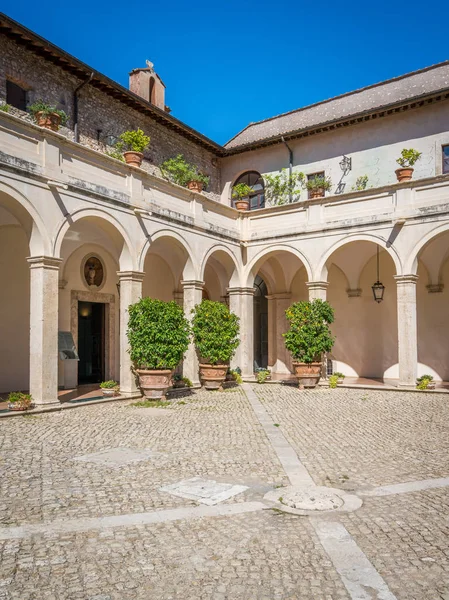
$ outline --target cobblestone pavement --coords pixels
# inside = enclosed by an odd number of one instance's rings
[[[67,519],[80,519],[197,506],[195,502],[158,491],[159,487],[195,476],[248,485],[248,491],[223,503],[232,504],[263,498],[266,491],[289,482],[244,393],[240,389],[221,392],[199,392],[164,409],[135,409],[123,403],[110,403],[30,417],[7,418],[0,423],[0,528]],[[164,600],[175,599],[252,600],[336,600],[352,598],[315,533],[309,517],[298,517],[267,509],[244,514],[74,532],[38,534],[0,541],[0,600]],[[357,490],[380,485],[448,476],[449,421],[446,395],[436,395],[338,389],[304,392],[276,385],[253,386],[260,400],[298,454],[317,484]],[[357,512],[326,516],[343,524],[398,600],[449,600],[449,487],[396,495],[363,498],[364,504]],[[73,461],[74,457],[118,446],[157,451],[160,455],[139,463],[113,468],[97,464]]]

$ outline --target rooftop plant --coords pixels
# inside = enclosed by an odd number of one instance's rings
[[[289,202],[294,202],[299,200],[301,191],[305,186],[305,177],[303,172],[293,171],[290,176],[288,169],[283,168],[281,172],[275,175],[264,175],[265,192],[265,196],[268,204],[273,206],[285,204]]]
[[[58,114],[61,120],[61,125],[65,125],[68,119],[67,115],[64,111],[44,102],[42,99],[36,101],[28,107],[30,113],[36,118],[37,113],[42,113],[43,116],[47,116],[53,114]]]
[[[422,153],[416,150],[411,148],[412,149],[403,149],[401,152],[401,156],[395,161],[403,168],[409,168],[413,167],[416,162],[420,159]]]
[[[202,182],[204,188],[207,187],[210,178],[202,173],[200,173],[197,167],[187,162],[182,154],[178,154],[176,157],[168,159],[161,164],[160,169],[165,178],[180,186],[186,187],[189,182],[194,181]]]
[[[188,348],[190,333],[190,327],[181,307],[173,301],[167,302],[146,297],[129,306],[128,338],[130,346],[130,356],[136,368],[145,369],[173,369],[179,364]]]
[[[326,191],[330,190],[332,186],[332,182],[330,177],[318,175],[309,179],[306,183],[306,186],[309,191],[323,190]]]
[[[224,303],[207,300],[203,300],[200,304],[196,305],[193,311],[192,328],[194,341],[202,362],[213,365],[222,364],[227,364],[234,354],[239,344],[239,319],[234,313],[230,312],[228,307]]]
[[[150,137],[145,135],[143,131],[139,128],[136,130],[131,130],[123,132],[120,136],[120,140],[116,143],[115,148],[120,152],[124,152],[129,151],[141,153],[147,148],[150,142]]]
[[[244,183],[240,183],[233,186],[232,191],[232,198],[236,200],[241,200],[245,198],[248,198],[251,193],[253,192],[253,188],[250,186]]]
[[[334,312],[329,303],[320,299],[316,299],[312,301],[297,302],[291,305],[286,311],[286,315],[290,325],[289,330],[283,334],[285,341],[285,346],[290,352],[295,361],[307,363],[320,362],[323,353],[328,352],[332,349],[334,342],[334,338],[331,333],[329,325],[334,321]]]

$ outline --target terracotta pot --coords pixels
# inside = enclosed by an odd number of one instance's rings
[[[310,199],[315,199],[320,198],[325,196],[325,193],[323,188],[317,188],[319,189],[311,190],[310,191]]]
[[[104,397],[112,397],[116,396],[118,392],[115,389],[111,388],[104,388],[106,389],[102,389],[103,398]]]
[[[436,383],[434,382],[429,382],[427,386],[427,389],[432,390],[434,390],[436,387]]]
[[[395,172],[396,174],[398,182],[409,181],[412,179],[412,174],[413,176],[414,169],[410,167],[407,167],[403,168],[397,168]]]
[[[322,363],[318,362],[310,363],[293,362],[293,366],[295,370],[295,374],[298,378],[300,388],[315,388],[319,381],[321,376]]]
[[[44,115],[42,111],[40,111],[35,114],[35,120],[39,126],[54,131],[58,131],[60,126],[61,120],[60,115],[56,113],[52,113]]]
[[[344,383],[344,379],[343,378],[339,378],[337,381],[337,385],[338,384],[340,385]]]
[[[250,204],[248,200],[236,200],[235,203],[235,207],[237,210],[244,211],[248,211],[249,209]]]
[[[126,163],[132,166],[139,167],[141,166],[143,158],[143,153],[131,151],[128,151],[123,153],[124,158]]]
[[[200,378],[205,389],[211,390],[215,390],[220,388],[225,380],[228,367],[228,365],[221,365],[199,364],[200,372]]]
[[[201,193],[203,189],[203,183],[199,181],[189,181],[187,184],[188,189],[197,193]]]
[[[139,386],[141,389],[143,394],[146,398],[154,400],[163,399],[171,383],[173,372],[172,370],[151,370],[137,369],[136,372],[139,379]]]
[[[31,403],[32,404],[25,404],[21,402],[15,402],[13,403],[8,403],[8,409],[12,411],[26,411],[33,408],[35,406]]]
[[[185,388],[186,386],[185,382],[181,380],[179,381],[175,381],[172,386],[174,389]]]

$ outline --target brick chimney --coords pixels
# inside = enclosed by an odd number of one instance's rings
[[[165,85],[155,71],[153,63],[146,61],[147,67],[143,68],[133,69],[130,74],[129,83],[129,87],[132,92],[164,111],[170,112],[170,108],[165,105]]]

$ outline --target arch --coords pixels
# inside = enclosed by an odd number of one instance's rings
[[[242,183],[247,185],[253,188],[253,193],[249,194],[250,210],[265,207],[265,197],[264,193],[265,187],[264,180],[261,174],[255,170],[246,170],[241,173],[234,181],[230,187],[231,199],[231,205],[233,204],[232,197],[232,188],[236,185]]]
[[[340,248],[350,243],[358,241],[365,241],[374,243],[385,249],[391,257],[394,263],[397,275],[402,275],[402,265],[399,256],[396,251],[392,246],[388,246],[386,240],[379,236],[364,234],[354,234],[345,237],[334,244],[323,254],[318,263],[315,273],[315,281],[327,281],[328,269],[326,263],[332,255],[335,252]]]
[[[26,196],[13,187],[5,183],[0,181],[0,194],[4,194],[6,198],[0,196],[0,206],[4,206],[20,223],[28,235],[30,254],[35,256],[44,255],[51,255],[51,244],[50,239],[43,221],[37,211]]]
[[[151,247],[156,241],[164,238],[171,239],[177,242],[177,244],[181,246],[185,253],[187,258],[183,273],[183,278],[187,280],[197,280],[198,278],[196,270],[194,265],[195,265],[194,255],[190,246],[185,239],[175,232],[167,229],[163,229],[152,234],[151,239],[146,241],[142,249],[138,258],[138,270],[143,271],[144,269],[144,265],[147,253],[151,251]]]
[[[312,278],[312,271],[310,262],[304,254],[298,249],[288,245],[278,244],[280,245],[274,245],[260,251],[251,261],[247,267],[244,274],[244,285],[247,287],[251,287],[252,283],[250,279],[253,274],[253,278],[255,278],[264,258],[271,254],[274,256],[275,253],[284,252],[290,253],[300,260],[306,270],[309,282]]]
[[[426,245],[439,235],[448,231],[449,231],[449,223],[445,223],[447,224],[440,225],[436,227],[426,234],[415,246],[409,256],[405,264],[405,274],[416,274],[418,266],[418,259],[419,255]]]
[[[234,271],[230,274],[229,285],[231,287],[239,285],[240,279],[240,267],[237,258],[229,248],[221,244],[216,244],[207,250],[201,262],[199,278],[202,281],[204,281],[204,275],[206,266],[208,261],[214,254],[218,252],[222,252],[228,255],[232,262],[234,266]]]
[[[100,209],[82,208],[74,212],[60,224],[55,237],[53,248],[54,256],[60,257],[61,249],[65,236],[71,226],[79,221],[90,218],[99,219],[107,223],[113,227],[122,238],[124,243],[119,262],[121,270],[136,270],[137,266],[137,261],[133,249],[133,245],[128,234],[119,221],[107,212]]]

